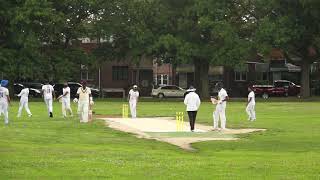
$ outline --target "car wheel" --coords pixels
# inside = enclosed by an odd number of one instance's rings
[[[267,93],[263,93],[262,98],[267,99],[269,98],[269,95]]]
[[[165,97],[164,94],[160,93],[159,95],[158,93],[158,98],[161,99]]]

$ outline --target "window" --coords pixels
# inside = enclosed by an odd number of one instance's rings
[[[239,72],[235,71],[235,81],[246,81],[247,79],[247,72]]]
[[[128,80],[128,66],[112,66],[112,79],[116,81],[119,80]]]
[[[167,74],[163,74],[161,75],[157,75],[155,79],[157,81],[154,81],[158,84],[156,85],[168,85],[169,83],[169,76]]]
[[[268,72],[257,72],[256,80],[263,81],[267,81],[269,79]]]

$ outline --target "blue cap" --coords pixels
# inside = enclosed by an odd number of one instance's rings
[[[7,80],[2,80],[1,82],[1,86],[4,87],[6,87],[8,85],[9,81]]]

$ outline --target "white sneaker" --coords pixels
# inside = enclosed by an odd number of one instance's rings
[[[29,114],[28,117],[32,117],[32,114]]]

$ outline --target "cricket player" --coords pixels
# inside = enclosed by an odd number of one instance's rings
[[[219,91],[218,93],[218,97],[216,103],[216,108],[213,114],[213,122],[214,120],[213,130],[218,130],[218,125],[220,119],[221,125],[221,130],[225,130],[226,128],[226,114],[225,116],[226,105],[229,98],[227,93],[225,89],[223,89],[223,84],[220,82],[219,81],[216,85],[216,87]]]
[[[17,118],[21,117],[22,110],[24,107],[29,117],[33,116],[32,115],[32,114],[28,106],[28,100],[29,92],[29,88],[25,87],[25,88],[21,90],[21,92],[16,96],[20,97],[20,101],[18,113],[17,117],[19,117]]]
[[[53,118],[53,109],[52,105],[53,101],[53,98],[55,98],[55,95],[53,86],[49,84],[49,82],[46,83],[46,84],[42,86],[42,91],[44,100],[46,104],[49,115],[49,117]]]
[[[8,110],[8,106],[10,103],[9,90],[5,87],[8,85],[9,81],[7,80],[3,80],[1,81],[0,92],[0,115],[3,114],[4,114],[4,120],[6,125],[10,124],[9,123]]]
[[[70,94],[71,92],[67,82],[65,82],[64,85],[63,90],[63,94],[56,99],[59,100],[61,99],[62,105],[62,113],[64,118],[67,117],[67,110],[72,118],[73,114],[70,103]]]
[[[194,132],[194,127],[196,119],[198,109],[199,109],[201,102],[199,97],[197,93],[195,93],[196,89],[192,86],[186,91],[189,92],[185,97],[184,102],[184,103],[187,107],[186,106],[186,110],[188,114],[190,124],[191,132]]]
[[[133,85],[133,89],[130,90],[128,96],[129,103],[130,109],[131,114],[132,118],[136,118],[137,116],[136,109],[139,96],[138,87],[137,85]]]
[[[248,87],[248,91],[249,91],[247,104],[246,109],[246,111],[248,115],[248,120],[250,121],[254,121],[256,120],[255,107],[255,94],[251,87]]]
[[[89,114],[89,105],[93,105],[94,104],[91,92],[91,90],[88,86],[87,88],[87,82],[85,81],[81,81],[82,87],[79,87],[77,91],[78,96],[79,94],[78,107],[78,112],[81,124],[82,123],[86,123],[90,120],[88,120]]]

